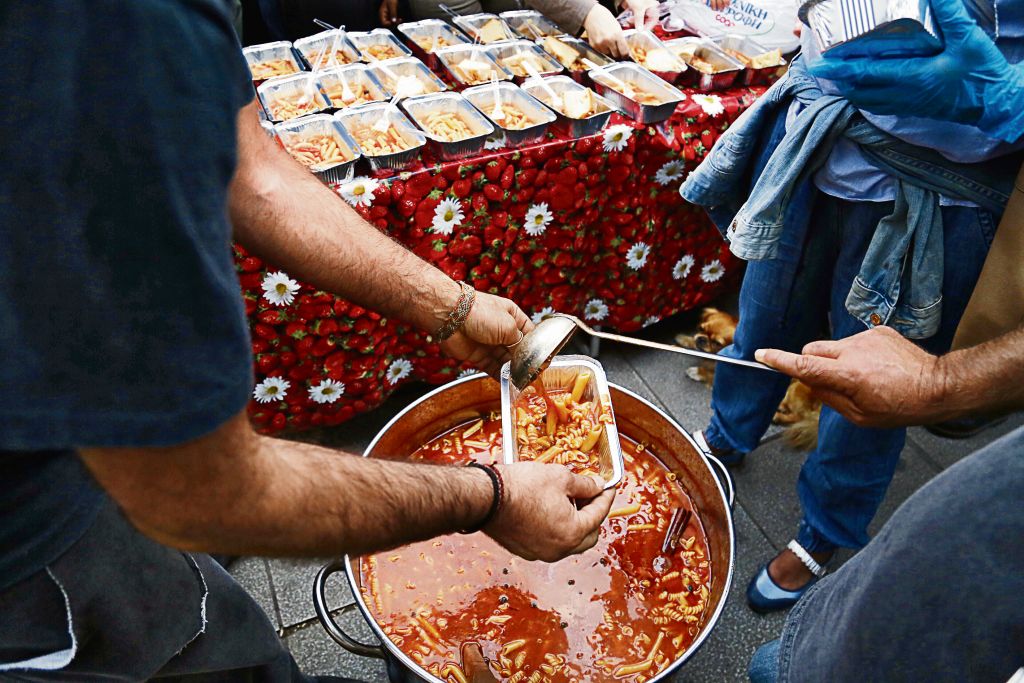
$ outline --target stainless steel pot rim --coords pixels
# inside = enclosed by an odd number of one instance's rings
[[[730,549],[729,555],[733,560],[728,569],[720,601],[714,612],[704,623],[713,626],[719,620],[726,604],[734,575],[736,548],[735,530],[729,500],[715,470],[715,466],[710,463],[688,431],[684,429],[669,415],[649,401],[631,390],[610,382],[609,387],[630,396],[653,410],[670,423],[672,427],[681,433],[700,456],[705,466],[711,470],[726,510],[727,532]],[[343,559],[347,579],[356,605],[378,641],[387,652],[425,681],[443,683],[410,658],[387,637],[365,603],[357,578],[352,570],[352,557],[346,554]],[[453,386],[473,381],[479,381],[480,377],[478,373],[445,384],[429,392],[407,406],[392,418],[377,434],[363,452],[363,457],[368,457],[378,442],[397,422],[423,402],[446,391]],[[696,653],[714,629],[705,627],[685,652],[648,683],[657,683],[669,677]]]

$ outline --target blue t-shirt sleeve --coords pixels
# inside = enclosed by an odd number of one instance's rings
[[[0,384],[0,451],[95,446],[142,446],[178,443],[205,434],[245,407],[251,386],[251,359],[247,325],[230,249],[227,188],[236,164],[235,122],[238,111],[254,94],[224,3],[215,0],[13,0],[0,8],[0,53],[6,57],[0,85],[6,101],[0,112],[5,141],[0,147]]]

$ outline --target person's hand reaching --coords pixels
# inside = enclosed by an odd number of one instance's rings
[[[502,365],[511,358],[511,347],[518,343],[524,334],[532,330],[533,324],[523,311],[511,300],[478,291],[469,315],[464,324],[454,335],[440,345],[443,353],[468,363],[497,378]]]
[[[398,9],[398,0],[382,0],[379,9],[379,19],[382,27],[392,27],[401,22],[401,18],[397,15]]]
[[[804,347],[801,355],[773,349],[757,350],[755,359],[806,383],[825,402],[855,424],[867,427],[892,427],[931,423],[945,418],[946,403],[943,399],[945,375],[938,358],[926,352],[888,327],[878,327],[839,341],[816,341]]]
[[[877,57],[843,58],[825,56],[808,67],[813,75],[833,82],[843,96],[859,109],[878,114],[922,117],[964,123],[976,126],[989,135],[1013,143],[1024,134],[1024,66],[1010,64],[988,36],[968,14],[962,0],[933,0],[931,8],[944,40],[944,49],[935,56],[881,58]]]
[[[622,9],[631,11],[633,15],[635,29],[640,30],[654,25],[658,20],[658,0],[623,0],[622,5]],[[728,0],[724,1],[728,4]]]
[[[584,23],[588,41],[596,50],[614,58],[628,58],[630,54],[629,48],[625,40],[622,29],[614,15],[607,9],[599,4],[595,4],[585,18]]]
[[[495,519],[483,531],[509,551],[526,559],[553,562],[572,554],[582,553],[597,544],[601,524],[607,516],[615,496],[615,488],[603,491],[600,479],[574,474],[564,466],[532,462],[521,462],[500,467],[506,493],[504,505]]]

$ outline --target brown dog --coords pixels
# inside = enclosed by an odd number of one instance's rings
[[[772,420],[774,424],[787,426],[783,436],[789,444],[800,450],[812,450],[816,445],[821,402],[814,396],[811,388],[796,379],[790,385]],[[735,316],[714,308],[707,308],[702,311],[698,332],[692,335],[680,334],[675,337],[675,342],[681,346],[711,353],[716,353],[726,346],[732,343],[738,321]],[[713,383],[715,364],[710,362],[703,362],[686,370],[687,377],[709,386]]]

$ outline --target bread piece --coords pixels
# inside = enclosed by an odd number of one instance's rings
[[[781,50],[776,49],[750,58],[750,67],[756,69],[778,66],[782,64],[782,59]]]
[[[590,89],[582,89],[580,90],[571,90],[564,93],[562,97],[563,103],[563,113],[567,118],[580,119],[587,118],[590,114],[593,108],[593,98]]]
[[[543,44],[544,49],[554,56],[564,65],[571,65],[580,58],[580,54],[576,49],[553,37],[546,37]]]
[[[508,39],[508,35],[502,22],[498,19],[492,18],[485,23],[477,32],[478,39],[483,43],[489,43],[496,42]]]

